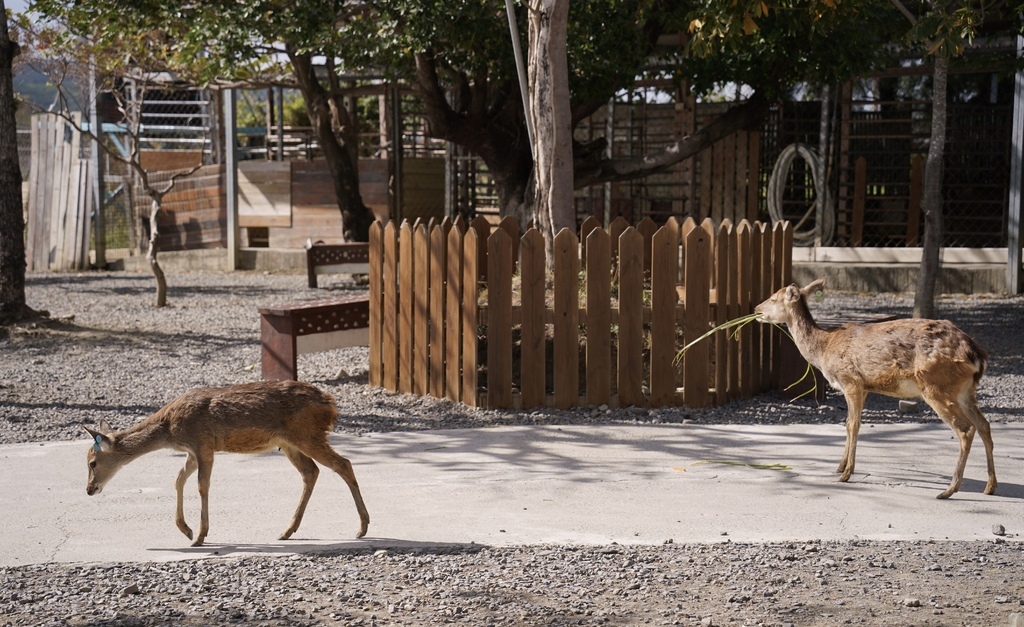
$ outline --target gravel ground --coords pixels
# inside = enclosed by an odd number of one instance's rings
[[[466,624],[897,625],[1008,625],[1014,612],[1024,612],[1024,545],[995,535],[992,542],[745,544],[583,547],[571,546],[483,547],[474,545],[286,557],[248,557],[152,564],[54,564],[0,569],[0,625],[75,624],[129,625],[238,623],[360,625],[458,623]],[[192,387],[256,381],[259,377],[258,306],[356,292],[363,288],[341,277],[326,281],[327,290],[309,291],[304,276],[249,273],[171,275],[168,308],[152,309],[153,281],[149,275],[126,273],[32,274],[28,279],[28,305],[51,312],[53,322],[0,329],[0,444],[82,439],[82,427],[104,418],[121,429]],[[824,403],[783,401],[772,393],[711,409],[536,410],[523,412],[477,410],[443,401],[387,393],[366,388],[367,349],[356,348],[300,357],[300,377],[335,394],[341,414],[337,430],[352,432],[468,428],[513,424],[582,424],[626,422],[791,423],[841,422],[846,404],[832,392]],[[979,400],[998,437],[998,423],[1024,420],[1024,298],[942,297],[939,310],[990,350],[990,367],[979,389]],[[811,309],[824,315],[847,311],[910,314],[912,299],[899,295],[832,294]],[[937,420],[930,411],[899,415],[891,399],[870,399],[864,422]]]

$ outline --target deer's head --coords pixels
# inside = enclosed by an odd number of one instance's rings
[[[761,314],[759,321],[764,323],[787,324],[792,320],[797,305],[803,303],[805,308],[806,297],[822,290],[825,284],[825,278],[820,278],[800,289],[795,283],[779,290],[766,300],[754,308],[755,313]]]
[[[92,439],[87,455],[88,473],[87,494],[91,496],[100,493],[105,485],[116,473],[123,464],[124,458],[117,451],[112,428],[105,420],[100,420],[96,430],[85,427]]]

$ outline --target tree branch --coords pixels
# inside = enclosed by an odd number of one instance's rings
[[[615,159],[597,159],[600,153],[595,151],[588,155],[591,159],[575,158],[575,176],[574,187],[578,189],[599,183],[636,179],[663,171],[711,146],[718,141],[738,131],[755,125],[763,120],[770,111],[770,103],[764,98],[757,96],[731,109],[704,128],[670,145],[660,152],[631,158]]]

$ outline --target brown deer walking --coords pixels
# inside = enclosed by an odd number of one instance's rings
[[[286,540],[298,529],[319,473],[315,461],[336,471],[350,488],[360,519],[359,537],[365,536],[369,519],[350,461],[336,453],[327,441],[327,434],[333,427],[337,414],[334,397],[311,385],[293,381],[251,383],[219,388],[200,388],[185,393],[133,427],[117,433],[102,419],[97,430],[87,429],[93,440],[87,456],[89,472],[87,494],[96,495],[122,466],[142,455],[160,449],[171,448],[187,453],[187,460],[174,482],[177,494],[176,525],[191,540],[194,534],[185,521],[183,511],[183,490],[186,480],[198,469],[198,488],[201,499],[201,519],[198,533],[192,546],[202,545],[209,531],[208,498],[214,452],[257,453],[279,448],[303,476],[303,492],[290,524],[278,539]]]
[[[844,394],[848,407],[845,450],[837,471],[841,473],[840,481],[847,482],[855,468],[857,438],[865,399],[869,392],[900,398],[922,398],[954,432],[959,439],[960,449],[951,484],[936,497],[944,500],[959,490],[975,432],[980,435],[986,450],[988,479],[984,494],[993,494],[997,486],[990,425],[977,406],[976,387],[987,366],[987,352],[969,336],[947,320],[906,319],[868,324],[849,323],[840,328],[827,330],[818,327],[807,308],[806,296],[825,286],[823,277],[801,289],[794,285],[781,289],[755,308],[762,322],[787,325],[798,350],[809,363],[820,370],[831,385]]]

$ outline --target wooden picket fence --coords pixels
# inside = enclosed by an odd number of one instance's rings
[[[738,332],[720,331],[676,358],[681,348],[719,324],[745,314],[792,277],[792,229],[788,222],[770,226],[744,221],[739,224],[669,220],[662,228],[648,219],[633,227],[619,219],[604,229],[593,218],[582,225],[579,236],[565,229],[555,237],[553,269],[545,266],[545,241],[535,228],[520,237],[515,222],[507,219],[495,227],[481,217],[467,225],[457,222],[373,225],[370,235],[370,384],[399,392],[446,398],[471,406],[505,408],[600,406],[711,406],[758,393],[777,383],[778,330],[753,323]]]

